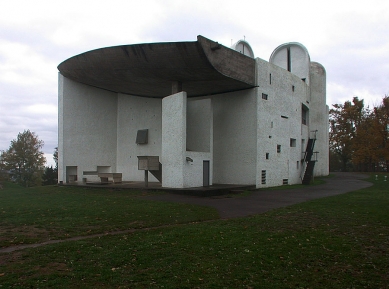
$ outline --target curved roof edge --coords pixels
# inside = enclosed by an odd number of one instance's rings
[[[311,68],[314,68],[317,73],[320,74],[326,75],[326,70],[324,66],[320,63],[316,62],[311,62]]]
[[[254,53],[252,48],[249,43],[245,40],[240,40],[236,42],[230,47],[233,49],[247,56],[254,58]],[[245,50],[246,48],[246,52]]]
[[[78,82],[103,89],[120,93],[149,97],[164,97],[172,93],[172,83],[181,82],[182,90],[186,91],[189,97],[209,95],[241,90],[255,87],[255,60],[236,51],[199,35],[195,42],[173,42],[134,44],[101,48],[83,53],[72,57],[59,64],[58,69],[63,76]]]
[[[282,44],[275,48],[271,55],[269,59],[269,61],[271,64],[273,60],[276,53],[284,48],[287,48],[292,46],[296,46],[300,48],[305,51],[309,58],[310,60],[310,56],[308,51],[306,47],[302,44],[298,42],[290,42]]]

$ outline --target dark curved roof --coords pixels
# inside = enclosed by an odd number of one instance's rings
[[[77,55],[66,60],[59,65],[58,69],[63,76],[81,83],[111,91],[139,96],[154,97],[164,97],[172,94],[172,82],[182,82],[182,90],[187,92],[188,97],[208,95],[246,89],[255,87],[255,60],[240,53],[201,36],[197,36],[197,41],[191,42],[182,42],[160,43],[126,45],[96,49]]]

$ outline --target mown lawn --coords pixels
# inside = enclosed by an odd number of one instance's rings
[[[214,209],[190,205],[182,205],[170,203],[161,203],[144,200],[137,198],[145,193],[140,192],[100,189],[92,189],[76,187],[53,186],[30,188],[26,189],[13,184],[7,183],[4,190],[0,190],[0,248],[20,244],[36,243],[54,239],[63,239],[76,236],[82,236],[115,231],[153,227],[173,224],[207,220],[217,218],[218,214]]]
[[[258,216],[219,221],[213,210],[202,207],[191,207],[191,217],[185,214],[187,207],[176,204],[176,216],[170,219],[171,226],[136,231],[132,233],[67,242],[7,253],[0,254],[0,283],[3,288],[389,288],[389,185],[381,180],[377,182],[372,178],[373,186],[366,189],[346,194],[312,201],[276,210]],[[89,217],[95,200],[102,206],[106,202],[105,211],[115,201],[136,200],[136,196],[130,196],[124,192],[105,193],[101,191],[80,191],[79,196],[81,205],[71,213]],[[146,217],[147,206],[163,206],[170,211],[167,203],[144,202],[144,208],[135,212],[130,222],[141,221],[143,228],[161,225],[162,221],[154,223]],[[41,192],[42,188],[32,192],[19,192],[20,202],[28,204],[40,194],[52,197],[59,188],[53,187],[53,193]],[[119,228],[127,215],[120,219],[109,217],[106,222],[95,222],[94,227],[104,224],[109,228]],[[201,220],[202,215],[204,220],[215,218],[211,221],[194,223],[193,220]],[[10,209],[3,202],[3,189],[0,208]],[[44,230],[51,227],[38,222]],[[72,193],[77,200],[77,188]],[[49,209],[43,204],[42,212]],[[39,205],[34,205],[35,210],[39,211]],[[59,209],[53,209],[55,217]],[[169,218],[165,217],[165,224],[169,223]],[[87,195],[89,202],[83,202]]]

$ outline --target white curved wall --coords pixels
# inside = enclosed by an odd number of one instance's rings
[[[117,116],[117,94],[75,82],[60,75],[59,80],[59,157],[59,181],[67,182],[66,167],[72,167],[71,175],[75,173],[74,167],[77,167],[77,177],[78,181],[82,181],[83,171],[96,171],[98,166],[105,167],[109,167],[112,172],[116,172],[117,134],[116,126]]]

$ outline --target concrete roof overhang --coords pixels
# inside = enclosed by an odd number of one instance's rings
[[[59,64],[58,69],[62,75],[70,79],[84,84],[115,92],[139,96],[161,98],[172,94],[172,84],[177,83],[182,84],[182,90],[187,92],[188,97],[204,96],[241,90],[255,87],[255,60],[236,51],[221,45],[202,36],[198,36],[195,42],[175,42],[126,45],[102,48],[83,53],[70,58]]]

